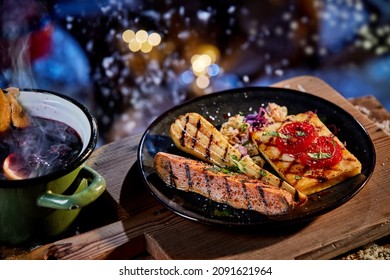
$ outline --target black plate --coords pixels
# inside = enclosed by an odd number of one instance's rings
[[[373,144],[367,132],[361,124],[352,116],[341,108],[326,100],[307,93],[286,89],[262,87],[251,87],[231,90],[205,95],[173,108],[162,115],[151,124],[144,134],[140,142],[138,153],[138,162],[145,184],[160,202],[176,213],[187,218],[206,223],[229,225],[265,225],[286,223],[302,221],[312,218],[331,210],[341,205],[351,198],[365,185],[373,171],[375,164],[375,152]],[[334,125],[340,130],[338,137],[347,143],[348,150],[354,154],[362,164],[362,174],[345,181],[319,193],[309,196],[309,201],[302,207],[294,209],[291,214],[273,217],[265,216],[253,211],[235,209],[227,205],[218,203],[194,193],[180,191],[167,186],[157,175],[153,167],[153,157],[159,151],[182,155],[186,155],[175,146],[169,135],[169,127],[177,116],[190,112],[197,112],[213,123],[217,127],[227,120],[228,115],[234,115],[241,112],[245,115],[257,111],[260,106],[268,104],[269,101],[288,107],[290,115],[308,111],[315,111],[328,127]]]

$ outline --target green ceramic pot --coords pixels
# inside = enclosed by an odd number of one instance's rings
[[[98,134],[96,121],[85,106],[66,96],[51,92],[36,90],[20,90],[19,102],[28,110],[31,115],[60,121],[70,126],[76,130],[82,139],[83,146],[77,158],[66,166],[51,173],[39,177],[21,180],[0,180],[0,243],[17,244],[36,239],[58,235],[68,229],[83,207],[95,201],[105,190],[105,179],[91,168],[84,164],[92,153],[96,145]]]

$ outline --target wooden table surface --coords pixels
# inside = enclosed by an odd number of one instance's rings
[[[309,76],[303,76],[290,79],[274,85],[309,92],[334,102],[353,115],[367,130],[374,143],[377,157],[375,170],[368,183],[358,194],[341,206],[308,222],[280,230],[238,229],[205,225],[179,216],[164,207],[153,197],[142,183],[136,163],[138,145],[141,135],[125,138],[98,148],[87,163],[105,177],[108,189],[95,205],[86,210],[81,219],[95,222],[88,228],[80,224],[76,234],[30,248],[13,248],[1,247],[1,257],[11,259],[130,259],[139,258],[162,259],[332,259],[386,236],[390,235],[390,136],[379,126],[388,127],[389,114],[374,97],[368,96],[348,101],[322,80]]]

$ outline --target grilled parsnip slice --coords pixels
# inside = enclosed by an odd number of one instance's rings
[[[229,167],[236,167],[243,173],[250,177],[258,179],[264,183],[283,188],[294,195],[294,199],[299,204],[304,204],[307,200],[307,196],[299,192],[290,185],[265,169],[261,168],[253,162],[249,156],[242,156],[238,150],[232,146],[216,128],[208,121],[200,115],[196,113],[187,113],[176,118],[170,128],[170,134],[175,145],[180,149],[200,159],[222,168]]]

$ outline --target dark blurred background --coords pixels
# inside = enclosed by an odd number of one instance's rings
[[[93,1],[73,0],[39,1],[29,0],[2,0],[0,6],[0,87],[10,86],[47,89],[69,95],[86,105],[97,118],[101,134],[101,144],[143,131],[155,117],[171,107],[199,95],[226,89],[257,85],[266,86],[278,81],[298,75],[315,75],[331,85],[347,98],[374,94],[390,111],[390,0],[276,0],[254,1],[245,0],[205,1],[165,0],[158,1],[124,0],[97,0]]]

